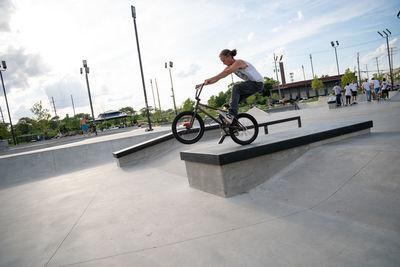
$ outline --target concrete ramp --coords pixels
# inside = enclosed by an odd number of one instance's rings
[[[8,185],[28,181],[31,179],[50,177],[74,171],[88,168],[108,163],[113,161],[112,152],[122,148],[148,140],[159,136],[165,134],[165,130],[157,130],[149,132],[140,131],[118,135],[98,137],[88,139],[77,142],[18,153],[0,156],[0,167],[1,171],[0,182],[0,186]]]
[[[318,145],[341,140],[357,135],[369,133],[372,126],[372,121],[365,121],[363,122],[326,123],[288,131],[283,133],[279,133],[260,137],[256,141],[249,145],[245,146],[239,146],[231,144],[227,144],[220,146],[212,146],[208,145],[181,152],[181,159],[185,161],[188,179],[190,186],[203,191],[225,197],[229,197],[246,192],[265,181],[277,173],[307,151],[310,147],[314,147]]]

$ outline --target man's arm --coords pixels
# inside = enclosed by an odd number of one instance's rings
[[[205,80],[205,83],[206,85],[215,83],[221,79],[238,70],[238,69],[247,67],[246,63],[244,61],[240,60],[236,60],[232,65],[226,67],[222,72],[215,76],[211,78]]]

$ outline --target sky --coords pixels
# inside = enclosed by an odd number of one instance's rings
[[[162,109],[173,108],[170,75],[163,63],[173,61],[171,72],[176,102],[178,108],[188,98],[194,99],[195,86],[225,69],[218,56],[222,49],[238,49],[236,59],[243,59],[251,63],[265,77],[275,78],[273,55],[282,55],[287,82],[291,81],[289,73],[293,73],[293,81],[312,79],[311,56],[315,75],[337,75],[335,52],[330,41],[338,41],[337,51],[340,73],[344,73],[345,69],[357,70],[357,52],[359,55],[361,72],[369,69],[371,78],[373,72],[389,70],[386,40],[378,35],[377,31],[390,30],[389,44],[393,49],[393,64],[395,68],[400,66],[400,19],[396,17],[400,7],[398,0],[331,1],[327,0],[282,1],[258,0],[243,1],[235,0],[198,0],[194,1],[176,0],[135,0],[0,0],[0,60],[7,61],[7,69],[2,71],[13,124],[23,117],[35,117],[29,109],[40,100],[54,117],[53,98],[58,117],[73,116],[72,97],[76,113],[91,113],[85,76],[80,74],[83,60],[87,60],[90,71],[88,75],[95,116],[103,112],[129,106],[137,110],[145,107],[145,103],[131,5],[135,6],[138,35],[146,89],[149,106],[158,106],[156,80]],[[202,98],[205,103],[210,96],[226,90],[233,79],[229,76],[203,89]],[[4,95],[1,90],[0,104],[6,123],[8,119]],[[366,78],[367,72],[362,72],[362,78]],[[240,81],[239,77],[233,77],[235,82]]]

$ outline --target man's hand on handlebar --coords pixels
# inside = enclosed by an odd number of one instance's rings
[[[206,79],[204,82],[204,83],[196,85],[195,88],[196,90],[199,89],[205,85],[207,85],[213,83],[209,80],[211,79]]]

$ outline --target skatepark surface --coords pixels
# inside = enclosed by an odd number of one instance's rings
[[[327,105],[266,115],[266,120],[272,120],[301,115],[303,128],[317,123],[374,120],[371,133],[312,148],[262,184],[246,193],[230,198],[223,198],[191,188],[188,184],[184,162],[180,160],[179,152],[203,143],[187,146],[178,143],[143,159],[129,167],[119,168],[113,158],[103,158],[100,164],[89,164],[67,172],[56,173],[54,169],[42,177],[34,174],[15,178],[19,182],[13,183],[11,178],[0,184],[0,266],[233,266],[400,266],[400,94],[388,101],[365,103],[329,110]],[[268,127],[272,134],[298,127],[295,121]],[[60,146],[78,146],[80,142],[96,142],[97,137]],[[121,134],[106,136],[117,142]],[[223,145],[238,146],[227,138]],[[0,160],[12,160],[10,155],[4,155]],[[217,144],[218,138],[204,141]],[[32,154],[34,151],[20,153]],[[150,133],[140,132],[144,136]]]

